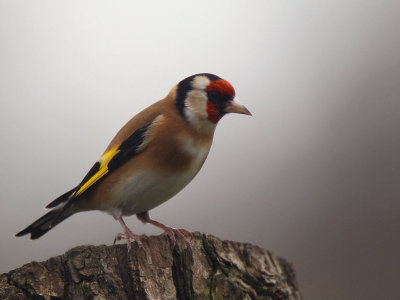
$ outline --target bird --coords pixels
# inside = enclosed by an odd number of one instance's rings
[[[114,241],[126,240],[129,252],[131,248],[131,240],[143,247],[142,240],[146,235],[136,235],[125,224],[123,217],[134,215],[142,222],[151,224],[162,229],[175,243],[175,237],[180,237],[190,248],[190,244],[184,236],[192,234],[187,230],[173,228],[150,218],[149,211],[173,197],[191,181],[202,167],[209,153],[217,123],[225,114],[234,113],[252,115],[247,108],[237,100],[235,90],[228,81],[210,73],[200,73],[185,78],[173,87],[165,98],[151,105],[136,115],[121,128],[101,156],[78,185],[60,196],[46,206],[50,211],[18,233],[18,237],[29,234],[31,239],[37,239],[69,217],[79,212],[98,210],[110,214],[121,224],[123,232],[117,234]]]

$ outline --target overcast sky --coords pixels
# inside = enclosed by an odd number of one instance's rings
[[[400,234],[400,5],[398,1],[355,0],[351,1],[90,1],[13,1],[0,1],[0,136],[1,140],[0,197],[0,273],[34,260],[44,260],[81,244],[111,244],[121,227],[112,217],[100,212],[81,213],[68,219],[37,241],[13,236],[43,214],[45,205],[78,183],[103,151],[119,128],[136,113],[167,94],[172,86],[187,76],[201,72],[215,73],[231,82],[241,100],[255,116],[230,115],[222,119],[217,128],[214,143],[207,161],[198,176],[179,195],[150,212],[154,218],[172,226],[213,234],[221,238],[254,243],[271,250],[293,262],[304,299],[399,299]],[[129,216],[127,223],[135,233],[157,234],[161,232]]]

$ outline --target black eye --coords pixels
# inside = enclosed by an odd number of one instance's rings
[[[217,91],[211,91],[207,93],[208,99],[212,102],[218,102],[219,94]]]
[[[216,91],[212,91],[207,93],[208,99],[212,100],[218,98],[218,92]]]

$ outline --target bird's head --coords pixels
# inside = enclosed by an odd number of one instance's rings
[[[193,126],[201,128],[213,128],[224,115],[228,113],[237,113],[251,115],[247,108],[238,102],[235,98],[235,91],[232,85],[227,81],[215,75],[207,73],[203,73],[190,76],[181,81],[177,86],[176,105],[180,114],[184,118]]]

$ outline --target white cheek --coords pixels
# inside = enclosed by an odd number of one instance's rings
[[[207,106],[207,102],[208,100],[206,92],[202,90],[193,90],[188,92],[185,101],[185,105],[184,112],[185,118],[193,128],[200,132],[211,132],[215,130],[216,124],[212,122],[208,119]]]
[[[205,93],[201,91],[195,90],[188,92],[185,102],[186,107],[184,108],[185,115],[190,124],[194,124],[198,122],[200,120],[204,120],[208,118],[207,107],[207,97]]]

